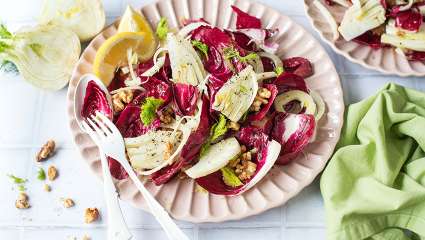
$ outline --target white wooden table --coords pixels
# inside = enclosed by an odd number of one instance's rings
[[[101,182],[91,172],[75,150],[67,124],[66,99],[66,89],[53,93],[40,91],[27,84],[18,76],[2,74],[0,78],[1,89],[0,98],[0,240],[54,240],[80,238],[86,233],[95,240],[105,240],[106,217]],[[218,224],[193,224],[184,222],[178,223],[193,240],[233,239],[256,240],[260,239],[277,240],[325,239],[324,209],[317,180],[312,185],[284,206],[245,220]],[[333,53],[330,49],[326,47],[334,62],[342,79],[346,104],[358,101],[374,93],[386,83],[391,81],[420,90],[425,90],[425,79],[415,78],[401,78],[394,76],[385,76],[358,66]],[[33,22],[40,10],[41,0],[15,0],[11,1],[1,0],[0,16],[2,21],[12,28]],[[47,193],[42,190],[43,183],[37,179],[37,167],[34,158],[41,145],[49,138],[56,139],[58,146],[57,155],[43,165],[46,170],[49,164],[55,164],[60,172],[59,178],[51,184],[53,192]],[[159,226],[150,215],[122,203],[127,221],[136,239],[166,239]],[[262,2],[290,16],[297,22],[304,26],[319,39],[304,15],[302,0],[262,0]],[[25,210],[17,210],[14,205],[18,191],[5,174],[12,174],[29,179],[27,186],[32,208]],[[138,8],[152,0],[104,0],[108,22],[112,22],[116,17],[121,15],[128,3]],[[88,207],[97,207],[101,210],[103,220],[95,224],[88,225],[83,223],[83,210]],[[63,209],[60,200],[63,196],[75,199],[76,205],[73,209]]]

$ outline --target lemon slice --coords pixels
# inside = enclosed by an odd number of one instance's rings
[[[129,49],[138,54],[139,59],[142,61],[146,61],[152,57],[152,53],[154,49],[152,51],[152,44],[146,41],[146,34],[141,32],[123,32],[115,35],[105,41],[98,50],[94,61],[93,68],[94,73],[101,79],[106,86],[108,86],[112,80],[114,76],[117,67],[127,65],[127,53]]]

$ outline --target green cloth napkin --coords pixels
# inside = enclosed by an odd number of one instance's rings
[[[327,223],[327,238],[331,240],[360,240],[365,239],[372,240],[384,240],[425,239],[425,224],[425,94],[393,84],[389,84],[374,96],[348,107],[341,138],[337,146],[337,150],[328,165],[321,178],[321,190],[325,203]]]

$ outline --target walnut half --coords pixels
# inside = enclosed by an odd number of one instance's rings
[[[48,142],[44,144],[42,148],[40,150],[36,157],[37,162],[41,162],[46,160],[54,153],[55,149],[55,141],[53,140],[49,140]]]
[[[26,193],[21,192],[18,197],[18,198],[15,203],[16,208],[21,209],[26,209],[30,208],[30,205],[28,201],[28,197]]]
[[[115,112],[121,112],[125,107],[128,104],[133,100],[133,91],[131,90],[123,90],[117,93],[112,96],[112,102],[113,108]]]
[[[97,208],[88,208],[86,209],[85,210],[85,223],[89,224],[90,223],[94,222],[94,221],[98,220],[99,216],[99,212]]]

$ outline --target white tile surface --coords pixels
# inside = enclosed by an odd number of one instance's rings
[[[0,163],[0,235],[0,239],[11,240],[19,239],[26,240],[57,240],[75,236],[78,240],[85,234],[89,234],[93,240],[105,240],[107,215],[103,214],[102,222],[90,225],[83,224],[83,208],[95,206],[103,213],[104,207],[103,195],[100,181],[92,175],[75,150],[67,127],[66,104],[66,89],[55,93],[48,93],[35,89],[23,81],[19,76],[1,75],[2,86],[4,90],[0,96]],[[286,205],[247,219],[218,224],[194,224],[182,222],[178,223],[191,238],[195,240],[237,239],[279,239],[284,240],[325,239],[323,203],[321,199],[318,182],[312,184]],[[371,95],[390,81],[425,91],[425,84],[421,78],[401,78],[394,76],[384,76],[351,63],[335,53],[323,43],[334,62],[341,76],[346,103],[352,103]],[[40,165],[46,170],[49,164],[58,165],[60,173],[59,179],[52,184],[52,193],[43,193],[42,182],[36,179],[38,166],[34,161],[36,150],[49,138],[56,139],[60,149],[55,157],[47,163]],[[40,10],[40,0],[13,0],[0,8],[1,20],[14,29],[35,20]],[[123,202],[122,207],[130,227],[136,239],[166,239],[153,217],[143,211],[132,208],[129,204]],[[305,16],[301,0],[259,0],[289,16],[307,29],[318,39],[317,33],[313,30]],[[13,207],[17,192],[6,175],[10,173],[30,179],[27,185],[32,208],[26,211],[18,211]],[[119,16],[127,4],[139,7],[154,0],[104,0],[109,23]],[[60,202],[60,197],[72,197],[77,205],[72,209],[64,209]],[[12,106],[9,101],[18,97],[20,97]]]

